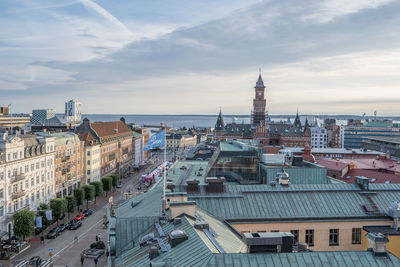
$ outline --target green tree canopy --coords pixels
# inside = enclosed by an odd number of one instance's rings
[[[103,189],[106,193],[106,197],[107,195],[107,193],[111,191],[112,187],[112,177],[108,177],[110,176],[106,177],[103,177],[101,180],[103,187]]]
[[[37,209],[37,216],[41,216],[42,218],[42,223],[43,227],[42,228],[43,230],[47,228],[51,223],[51,222],[47,220],[46,214],[46,210],[50,209],[49,208],[48,204],[44,203],[40,203]]]
[[[119,176],[117,174],[113,174],[109,176],[112,178],[112,186],[115,187],[118,185],[119,180]]]
[[[91,185],[85,185],[81,188],[84,190],[84,197],[87,202],[87,210],[88,208],[88,204],[91,199],[92,201],[95,195],[95,186]]]
[[[101,195],[103,191],[103,187],[102,182],[96,181],[89,183],[95,187],[95,204],[97,201],[97,197]]]
[[[25,237],[29,236],[33,233],[35,225],[35,215],[34,211],[25,210],[21,210],[15,212],[12,217],[13,222],[14,226],[13,230],[15,235],[24,239],[25,239]]]
[[[73,196],[66,196],[65,198],[67,202],[67,205],[68,219],[70,214],[72,211],[73,213],[76,206],[77,202],[75,197]]]
[[[67,210],[67,200],[64,198],[56,198],[50,200],[50,207],[52,211],[53,218],[57,220],[57,224],[58,224],[58,220],[62,218]]]
[[[84,192],[82,188],[78,188],[74,190],[73,194],[76,200],[76,204],[79,211],[80,204],[81,205],[82,205],[84,201]]]

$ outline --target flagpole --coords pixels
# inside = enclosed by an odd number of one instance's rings
[[[165,215],[166,211],[166,199],[165,195],[166,179],[166,166],[164,167],[163,180],[163,215]],[[167,148],[166,139],[166,130],[164,127],[164,164],[166,161],[166,146]]]

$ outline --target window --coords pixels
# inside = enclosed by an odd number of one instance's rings
[[[1,200],[4,196],[4,190],[2,189],[0,189],[0,198]]]
[[[39,169],[40,167],[40,166],[39,162],[36,162],[36,169]]]
[[[314,246],[314,230],[312,230],[308,229],[307,231],[306,229],[305,236],[305,242],[310,246]]]
[[[34,164],[32,163],[30,167],[31,171],[35,170],[34,169]]]
[[[32,194],[31,197],[31,201],[34,202],[34,194]]]
[[[1,206],[0,209],[0,216],[4,216],[4,206]]]
[[[298,242],[298,240],[299,230],[290,230],[290,233],[293,234],[294,238],[293,240],[293,244],[297,244]]]
[[[87,160],[87,165],[90,165],[90,160]]]
[[[43,173],[41,176],[41,181],[44,182],[45,175]]]
[[[25,165],[25,172],[29,172],[29,166],[27,165]]]
[[[90,151],[87,151],[87,156],[90,156]]]
[[[361,244],[361,228],[352,228],[352,244]]]
[[[329,236],[329,245],[332,246],[338,246],[339,244],[339,229],[330,229]]]
[[[25,188],[28,188],[29,186],[29,181],[27,179],[25,182]]]
[[[31,178],[31,186],[34,186],[34,178]]]
[[[90,170],[87,170],[87,175],[90,175]]]

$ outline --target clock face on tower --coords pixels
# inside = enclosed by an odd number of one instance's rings
[[[258,92],[258,95],[261,96],[263,94],[260,92]]]

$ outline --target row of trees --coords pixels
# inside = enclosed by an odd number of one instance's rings
[[[111,175],[101,179],[101,182],[95,181],[74,190],[72,195],[61,198],[51,199],[49,205],[43,203],[39,205],[37,213],[33,211],[25,210],[18,211],[13,214],[14,228],[14,234],[25,239],[26,236],[30,236],[34,231],[35,227],[35,216],[42,216],[42,231],[55,222],[57,222],[57,226],[60,219],[64,218],[66,211],[68,214],[68,219],[70,218],[70,214],[74,212],[76,207],[78,212],[81,206],[86,200],[86,209],[89,209],[89,201],[94,200],[97,204],[97,197],[101,196],[104,190],[106,194],[117,186],[119,181],[119,175]],[[47,220],[46,215],[46,211],[50,208],[52,211],[52,221]]]

